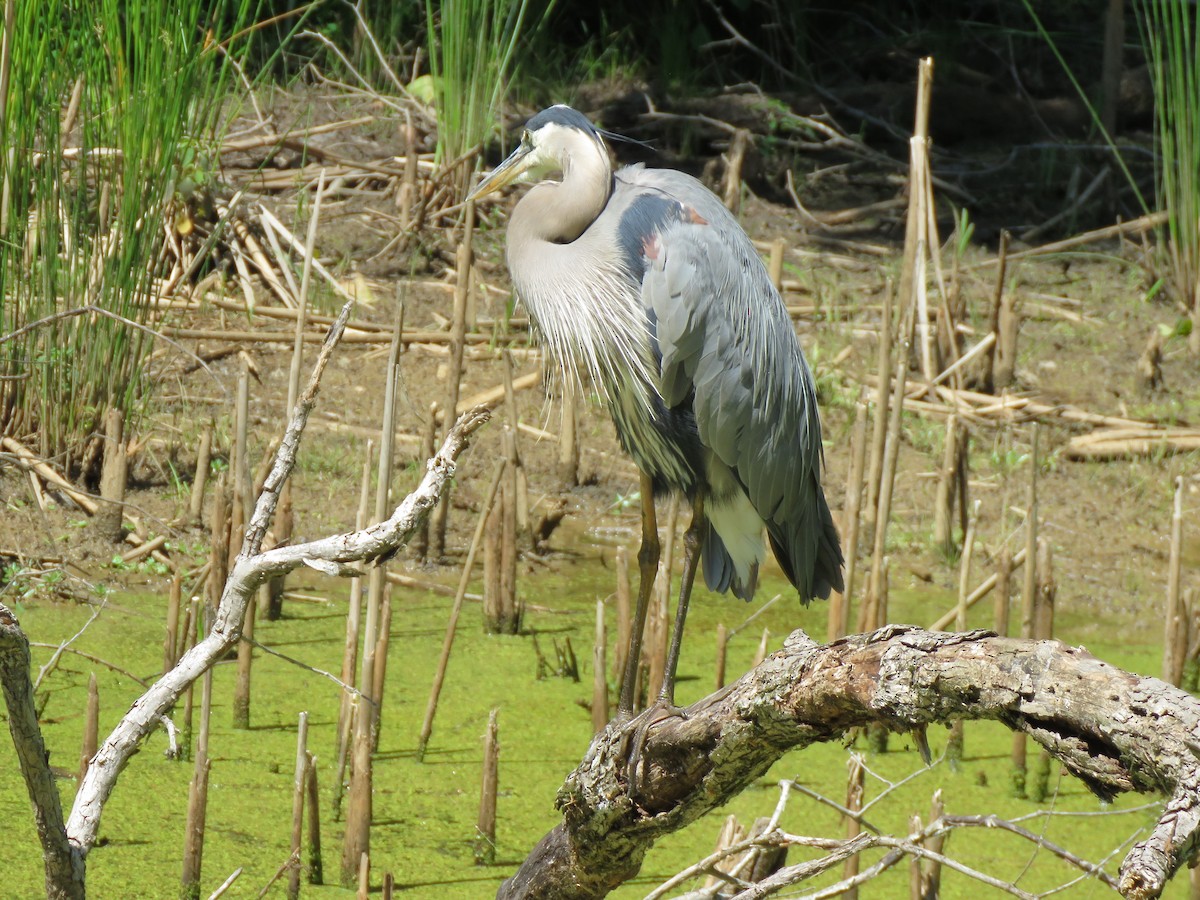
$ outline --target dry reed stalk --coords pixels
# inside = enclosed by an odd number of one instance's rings
[[[481,787],[481,796],[474,856],[477,865],[492,865],[495,861],[499,750],[498,733],[498,709],[493,708],[490,713],[485,735]]]
[[[769,628],[764,627],[760,641],[750,668],[755,668],[761,664],[767,657],[769,650],[770,633]]]
[[[237,649],[237,667],[232,705],[232,728],[245,730],[250,728],[251,680],[253,653],[253,643],[258,603],[249,603],[246,612]],[[263,584],[259,591],[269,590],[269,585]]]
[[[853,594],[854,578],[856,573],[859,530],[861,515],[863,480],[866,455],[866,405],[860,401],[856,403],[856,414],[851,436],[851,464],[848,470],[844,507],[841,521],[845,557],[844,592],[831,594],[828,614],[827,639],[831,641],[844,636],[847,631]]]
[[[458,401],[457,414],[460,415],[467,410],[482,406],[492,409],[505,399],[506,389],[503,383]],[[512,380],[512,388],[514,392],[520,392],[538,386],[542,379],[542,373],[540,369]],[[444,410],[438,408],[437,419],[439,424],[445,420]],[[528,430],[523,423],[520,428]]]
[[[900,301],[915,311],[922,374],[926,381],[931,381],[935,374],[932,350],[932,334],[926,286],[926,255],[936,253],[929,227],[931,215],[932,197],[929,169],[929,120],[932,85],[933,59],[926,57],[919,61],[914,133],[910,140],[910,161],[908,191],[909,202],[900,285]],[[901,334],[901,340],[909,340],[909,334]]]
[[[212,672],[211,668],[205,671],[202,681],[202,697],[199,729],[194,758],[194,774],[189,786],[189,793],[185,831],[185,843],[182,879],[183,896],[190,898],[199,898],[206,819],[207,795],[211,762],[208,755],[209,725],[211,712]]]
[[[82,782],[92,758],[95,754],[98,746],[99,704],[98,684],[94,671],[89,676],[84,731],[81,750],[78,781]]]
[[[230,468],[232,483],[232,502],[230,510],[231,521],[229,538],[227,567],[231,568],[241,549],[243,540],[246,511],[252,501],[249,495],[248,429],[249,425],[249,372],[248,365],[244,359],[238,380],[235,410],[235,426],[233,456]]]
[[[364,850],[359,860],[357,870],[357,887],[356,900],[370,900],[370,869],[369,852]]]
[[[458,409],[466,329],[467,304],[471,266],[471,249],[469,244],[460,243],[456,254],[458,279],[454,297],[450,361],[447,371],[446,399],[441,408],[445,411]],[[450,490],[442,494],[439,502],[430,515],[430,531],[429,554],[435,561],[441,559],[445,552],[445,540],[450,501]]]
[[[458,621],[474,561],[491,508],[496,498],[508,461],[502,457],[496,464],[467,555],[450,615],[438,665],[418,742],[417,760],[422,762],[431,734],[439,697],[444,681]]]
[[[1038,508],[1037,483],[1039,464],[1039,427],[1036,421],[1033,425],[1030,464],[1030,476],[1027,498],[1025,545],[1025,568],[1023,582],[1021,614],[1021,638],[1031,638],[1035,636],[1034,623],[1037,571],[1036,560],[1038,533]]]
[[[1003,546],[998,554],[996,568],[996,578],[994,596],[993,630],[1000,636],[1007,636],[1009,630],[1010,608],[1011,577],[1014,566],[1014,559],[1011,551],[1007,546]]]
[[[717,646],[715,670],[715,689],[719,690],[724,687],[727,663],[728,631],[724,624],[717,624]]]
[[[213,429],[211,424],[202,429],[200,436],[197,454],[197,462],[189,502],[189,519],[194,522],[201,521],[205,490],[207,485],[211,460]]]
[[[975,588],[967,598],[966,605],[968,610],[991,593],[997,587],[998,579],[997,573],[991,573],[979,586]],[[931,624],[930,629],[936,631],[944,629],[956,620],[958,605],[957,604],[946,612]],[[1022,546],[1012,557],[1012,565],[1013,569],[1024,564],[1026,557],[1026,548]]]
[[[670,636],[670,616],[669,612],[680,503],[679,496],[674,494],[669,505],[664,539],[647,625],[647,630],[643,640],[646,647],[647,676],[646,683],[648,697],[657,697],[662,687],[665,672],[666,658]]]
[[[976,501],[972,508],[968,522],[963,544],[960,565],[958,600],[955,625],[957,631],[963,632],[967,630],[967,623],[968,599],[970,595],[970,579],[974,548],[975,536],[978,524],[980,502]]]
[[[870,451],[870,460],[865,512],[866,534],[871,536],[873,545],[876,526],[880,483],[883,469],[883,460],[886,441],[890,394],[887,389],[891,379],[893,339],[892,308],[895,297],[893,282],[889,281],[885,291],[879,331],[879,343],[877,359],[877,385]]]
[[[312,753],[306,753],[305,785],[305,800],[308,830],[307,879],[308,883],[320,885],[324,883],[323,866],[321,847],[319,807],[319,791],[316,760]]]
[[[308,767],[307,736],[308,730],[308,713],[304,711],[299,713],[297,738],[297,746],[294,773],[291,827],[291,853],[295,863],[289,873],[287,892],[288,900],[297,900],[300,894],[301,874],[302,866],[300,862],[302,849],[306,786],[306,778]]]
[[[373,752],[378,749],[381,726],[381,714],[386,683],[388,652],[393,611],[391,584],[384,579],[382,590],[381,607],[378,636],[376,642],[372,680],[372,697],[375,703],[376,711],[375,729],[372,736]]]
[[[372,816],[372,792],[373,778],[370,724],[373,718],[370,708],[372,701],[368,694],[369,686],[364,682],[357,713],[354,717],[354,735],[352,745],[351,775],[344,829],[340,880],[343,887],[349,887],[358,882],[361,896],[366,896],[365,890],[369,869],[367,861],[370,844],[370,831]]]
[[[851,841],[863,831],[860,822],[853,814],[861,811],[864,799],[865,783],[865,768],[860,757],[856,754],[851,754],[848,764],[849,768],[847,788],[846,810],[852,814],[845,817],[846,839]],[[843,866],[843,879],[851,879],[859,873],[861,859],[857,853],[846,859]],[[840,896],[846,900],[858,900],[858,891],[856,886],[852,886]]]
[[[956,549],[953,531],[953,516],[958,478],[960,447],[960,430],[958,416],[952,412],[947,419],[943,443],[942,465],[939,471],[937,493],[935,505],[934,539],[936,544],[946,556],[951,556]]]
[[[384,613],[387,558],[379,558],[369,570],[366,606],[367,611],[364,644],[364,661],[369,648],[371,660],[370,668],[364,665],[360,687],[371,687],[371,714],[372,749],[378,746],[384,675],[386,668],[386,655],[378,652],[387,648],[387,623],[379,624]],[[388,519],[390,506],[389,499],[395,451],[395,432],[396,398],[400,375],[400,361],[402,320],[398,317],[394,328],[387,366],[380,440],[380,452],[377,472],[373,524]]]
[[[438,412],[439,406],[435,401],[430,403],[428,417],[423,424],[421,435],[420,454],[419,460],[429,460],[434,456],[437,428]],[[410,545],[412,556],[420,562],[426,561],[428,555],[430,531],[428,516],[422,522]]]
[[[100,485],[100,493],[102,500],[93,521],[98,533],[113,543],[119,543],[122,539],[123,513],[128,471],[128,459],[124,436],[124,415],[118,407],[108,409],[105,419],[104,449]]]
[[[166,673],[174,666],[177,660],[176,649],[178,643],[180,610],[182,595],[182,574],[176,573],[172,579],[169,591],[164,643],[163,664],[162,673]]]
[[[751,137],[750,133],[747,129],[739,128],[735,130],[727,152],[724,156],[726,166],[722,184],[722,195],[724,206],[736,214],[740,205],[742,186],[741,174]]]
[[[183,759],[190,755],[193,732],[193,685],[189,684],[184,694],[184,702],[181,729],[182,734],[180,752],[178,758]],[[198,598],[193,598],[189,604],[184,623],[182,634],[182,644],[178,656],[181,657],[189,649],[197,644],[197,625],[200,615],[200,603]]]
[[[222,472],[218,479],[210,512],[210,555],[206,594],[206,606],[211,609],[216,609],[223,591],[229,570],[230,510],[226,472]]]
[[[486,623],[485,627],[493,633],[517,634],[520,626],[520,611],[517,596],[518,530],[518,496],[520,488],[517,470],[519,465],[514,431],[506,425],[502,430],[502,442],[507,465],[501,486],[500,506],[501,522],[500,568],[500,614],[497,620]]]
[[[1053,640],[1055,605],[1057,586],[1053,571],[1053,557],[1051,544],[1045,538],[1039,538],[1036,561],[1038,577],[1035,623],[1035,637],[1039,640]]]
[[[613,662],[613,676],[615,681],[619,682],[625,667],[632,629],[630,583],[628,549],[623,545],[616,548],[615,554],[616,582],[615,598],[617,625],[617,639]]]
[[[605,621],[604,604],[603,600],[598,600],[596,606],[595,635],[593,653],[593,679],[592,718],[594,733],[598,733],[603,730],[609,719],[609,701],[606,665],[607,655],[607,631]]]
[[[1020,323],[1020,316],[1016,308],[1016,297],[1013,291],[1003,291],[1001,298],[995,348],[995,365],[993,375],[993,389],[999,391],[1012,387],[1016,382],[1017,341]]]
[[[361,576],[353,576],[350,581],[348,609],[340,679],[344,685],[354,686],[357,677],[358,647],[362,621],[363,585]],[[333,804],[335,815],[340,814],[350,733],[348,725],[354,709],[354,695],[348,691],[343,691],[340,699],[336,741],[337,775],[335,779]],[[373,441],[369,438],[364,444],[364,455],[360,485],[360,492],[355,524],[357,531],[366,527],[370,494],[370,476],[373,453]]]
[[[768,270],[771,280],[777,291],[782,293],[783,285],[784,254],[786,249],[786,242],[781,238],[777,238],[771,242]]]
[[[500,622],[503,608],[501,566],[503,535],[502,515],[503,499],[501,495],[501,502],[492,505],[484,532],[483,565],[483,617],[485,631],[491,632],[492,627]]]
[[[743,829],[734,814],[730,814],[725,819],[719,832],[714,848],[714,854],[719,854],[743,839]],[[715,893],[714,889],[728,882],[711,873],[706,879],[703,888],[707,895]],[[717,870],[728,874],[731,865],[726,861],[714,865]]]
[[[1176,685],[1181,683],[1184,660],[1178,651],[1180,631],[1187,633],[1181,598],[1183,525],[1182,507],[1183,489],[1183,477],[1175,477],[1173,509],[1171,520],[1168,578],[1164,622],[1164,642],[1162,672],[1163,680]]]

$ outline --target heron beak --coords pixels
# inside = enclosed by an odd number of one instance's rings
[[[509,157],[482,180],[468,196],[467,200],[474,200],[500,190],[517,180],[529,167],[531,161],[530,152],[531,148],[523,143],[511,153]]]

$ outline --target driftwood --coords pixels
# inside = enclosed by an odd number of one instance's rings
[[[0,677],[7,704],[11,731],[33,805],[46,868],[47,897],[84,897],[85,857],[96,842],[103,807],[130,758],[186,689],[239,641],[246,609],[261,584],[305,564],[330,574],[362,574],[349,564],[378,558],[402,545],[416,530],[454,474],[457,458],[467,445],[470,435],[489,418],[485,410],[472,410],[453,427],[418,487],[397,506],[390,518],[362,530],[261,552],[262,542],[278,502],[280,489],[293,467],[300,438],[315,402],[321,376],[350,313],[348,302],[332,328],[288,427],[247,527],[241,551],[227,578],[211,630],[134,703],[95,754],[76,794],[72,810],[65,826],[32,702],[27,641],[12,613],[0,605]]]
[[[1200,825],[1200,700],[1157,679],[1132,675],[1058,642],[1001,638],[987,632],[935,633],[909,626],[893,626],[820,646],[798,630],[779,651],[734,684],[690,706],[683,717],[667,717],[649,726],[635,779],[629,771],[631,738],[642,720],[608,728],[596,737],[583,762],[568,778],[557,799],[565,820],[545,836],[497,895],[504,900],[539,897],[572,900],[600,898],[636,874],[648,849],[658,838],[682,828],[746,788],[788,750],[841,738],[849,729],[877,723],[902,731],[956,718],[993,719],[1034,738],[1102,799],[1126,791],[1165,792],[1171,795],[1151,833],[1128,853],[1120,869],[1120,890],[1126,898],[1157,898],[1172,875],[1194,855]]]

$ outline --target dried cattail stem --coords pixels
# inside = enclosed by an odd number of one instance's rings
[[[1178,476],[1175,480],[1174,502],[1172,515],[1164,631],[1163,680],[1176,685],[1180,683],[1184,661],[1178,651],[1180,634],[1185,628],[1181,598],[1182,554],[1182,514],[1183,478]]]
[[[605,621],[604,602],[598,599],[596,606],[596,616],[593,655],[593,680],[592,715],[594,733],[598,733],[603,730],[609,719],[609,704],[606,659],[607,661],[607,631]]]
[[[735,214],[740,206],[742,183],[742,170],[750,141],[750,134],[748,130],[739,128],[735,132],[725,157],[726,167],[723,181],[722,194],[724,205]]]
[[[99,703],[98,686],[95,673],[91,672],[89,678],[84,732],[81,750],[78,780],[81,784],[87,772],[92,758],[95,754],[98,746],[99,712]]]
[[[303,711],[299,713],[293,792],[293,801],[291,831],[291,854],[294,864],[289,873],[287,893],[289,900],[297,900],[300,894],[301,868],[300,862],[303,837],[303,825],[308,764],[307,740],[308,726],[308,713]]]
[[[203,502],[211,464],[211,457],[213,434],[213,428],[211,424],[201,430],[197,454],[197,460],[189,503],[189,519],[194,522],[199,522],[202,516]]]
[[[1013,556],[1008,547],[1004,545],[998,555],[996,567],[996,579],[994,591],[994,606],[993,629],[999,636],[1007,636],[1009,630],[1010,612],[1011,577],[1014,566]]]
[[[861,832],[861,824],[853,814],[860,812],[863,804],[865,787],[865,768],[860,757],[856,754],[851,754],[848,764],[849,768],[847,790],[846,810],[850,813],[845,819],[847,840],[851,840]],[[852,878],[860,872],[860,856],[856,854],[846,858],[843,867],[843,879]],[[851,887],[841,895],[846,900],[857,900],[858,894],[857,887]]]
[[[163,667],[162,671],[164,675],[176,664],[178,657],[176,651],[179,638],[179,621],[182,597],[182,573],[177,573],[172,579],[169,591],[164,641]]]
[[[618,684],[624,672],[632,629],[630,580],[628,550],[625,546],[618,546],[615,552],[616,582],[615,598],[617,618],[617,642],[613,657],[613,675]]]
[[[851,463],[848,473],[842,521],[842,530],[845,557],[844,592],[831,594],[826,638],[831,641],[847,634],[857,564],[859,529],[861,518],[863,483],[867,444],[866,437],[867,405],[858,401],[851,439]]]
[[[305,801],[308,826],[307,881],[311,884],[322,885],[324,881],[321,847],[319,805],[319,791],[316,759],[311,752],[306,754],[305,791]]]
[[[724,687],[726,674],[728,638],[728,630],[724,624],[717,624],[717,644],[715,674],[715,689],[719,690]]]

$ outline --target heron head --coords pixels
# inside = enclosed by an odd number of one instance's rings
[[[477,199],[514,183],[535,183],[567,171],[575,160],[601,158],[607,165],[608,153],[600,132],[579,112],[565,105],[555,105],[536,114],[525,125],[519,146],[471,192],[468,199]]]

